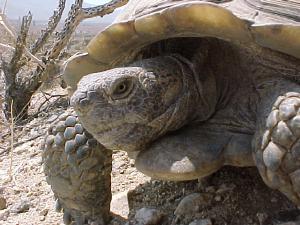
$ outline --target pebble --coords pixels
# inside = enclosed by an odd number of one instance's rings
[[[135,215],[135,220],[137,221],[138,225],[159,225],[162,220],[164,215],[159,211],[155,209],[146,208],[142,208],[138,210]]]
[[[126,219],[128,218],[129,210],[129,205],[127,197],[128,191],[124,191],[113,195],[112,197],[111,204],[111,212],[114,214],[119,215],[124,218]]]
[[[222,200],[221,196],[217,195],[218,196],[215,196],[214,200],[218,202],[220,202]]]
[[[6,199],[2,196],[0,196],[0,210],[6,209],[7,208],[7,204]]]
[[[21,200],[20,202],[15,205],[14,204],[10,210],[13,213],[23,213],[28,211],[30,207],[30,203],[29,200],[25,199]]]
[[[277,203],[278,201],[278,199],[274,197],[272,198],[271,199],[272,204],[273,203]]]
[[[178,205],[174,213],[174,216],[175,214],[176,218],[185,217],[192,215],[198,212],[200,208],[200,206],[207,205],[210,201],[210,197],[212,197],[208,194],[193,193],[183,198]]]
[[[47,218],[44,216],[40,216],[39,219],[41,221],[43,221]]]
[[[57,115],[52,115],[52,117],[51,115],[49,119],[47,119],[47,123],[51,123],[55,121],[58,117]]]
[[[4,209],[6,210],[1,210],[0,213],[0,221],[6,221],[9,216],[10,213],[8,209]]]
[[[236,186],[235,184],[222,184],[218,189],[216,192],[218,194],[222,194],[226,192],[232,191]]]
[[[205,190],[205,192],[207,192],[211,193],[215,192],[215,187],[213,186],[208,186]]]
[[[188,225],[213,225],[211,219],[198,219],[200,220],[195,220]]]
[[[265,213],[257,213],[256,216],[258,219],[260,225],[263,225],[268,218],[268,215]]]
[[[48,214],[49,210],[50,209],[44,208],[45,209],[41,210],[39,214],[41,215],[39,216],[44,216],[44,217]]]

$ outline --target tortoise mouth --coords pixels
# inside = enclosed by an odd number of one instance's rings
[[[132,131],[136,126],[136,124],[132,124],[128,123],[124,124],[120,124],[112,126],[106,127],[103,129],[97,129],[97,130],[94,134],[95,138],[104,146],[109,149],[114,150],[123,150],[121,146],[126,146],[126,142],[130,140],[130,134]],[[128,147],[124,147],[127,149],[124,151],[128,151]]]
[[[113,150],[118,150],[125,151],[129,153],[133,152],[137,153],[145,150],[147,145],[152,142],[152,141],[155,136],[156,131],[152,128],[143,124],[128,123],[124,123],[115,126],[103,129],[100,129],[95,132],[91,132],[92,134],[97,140],[101,144],[108,149]]]

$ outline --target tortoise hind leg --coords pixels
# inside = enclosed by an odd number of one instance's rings
[[[258,125],[260,126],[256,134],[254,156],[256,164],[263,179],[267,185],[282,192],[299,207],[300,205],[300,93],[294,92],[290,92],[278,97],[274,104],[268,109],[269,113],[266,112],[261,119],[267,118],[265,122],[261,121]]]
[[[74,112],[70,112],[61,116],[50,128],[46,139],[43,153],[44,169],[47,181],[51,186],[57,201],[57,206],[58,210],[63,209],[64,213],[63,219],[65,224],[74,224],[79,225],[92,223],[99,225],[107,224],[110,218],[111,184],[110,176],[111,170],[112,155],[111,151],[107,150],[102,146],[86,132],[78,121],[77,117]]]

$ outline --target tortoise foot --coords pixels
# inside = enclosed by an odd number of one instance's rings
[[[266,128],[260,143],[255,152],[255,161],[262,177],[267,185],[282,192],[291,200],[300,207],[300,93],[291,92],[281,96],[280,96],[274,104],[270,113],[266,121]]]
[[[84,129],[78,121],[77,117],[72,111],[61,116],[50,128],[45,141],[45,145],[43,153],[44,169],[47,181],[50,184],[56,198],[56,210],[64,212],[63,220],[65,224],[80,225],[87,224],[100,225],[107,224],[110,218],[110,211],[111,191],[110,187],[111,157],[111,151],[107,150],[102,146],[88,133]]]

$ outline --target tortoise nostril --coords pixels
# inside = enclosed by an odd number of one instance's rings
[[[71,106],[72,106],[77,110],[75,111],[79,111],[83,113],[88,111],[90,107],[90,100],[88,98],[88,93],[86,92],[81,92],[77,91],[79,92],[75,92],[71,98],[71,102],[70,100]]]
[[[89,100],[85,98],[85,99],[80,100],[78,105],[79,105],[80,108],[84,108],[89,107],[87,106],[91,103],[90,102]]]

